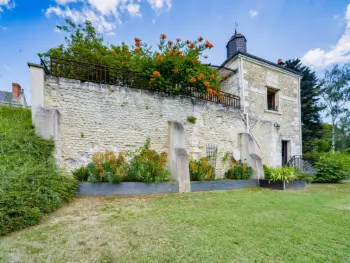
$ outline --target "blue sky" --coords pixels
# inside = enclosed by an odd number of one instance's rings
[[[246,36],[248,43],[248,52],[274,62],[278,59],[302,58],[304,62],[313,67],[319,75],[323,69],[337,63],[350,62],[350,0],[244,0],[90,0],[0,0],[0,90],[11,90],[11,82],[20,83],[29,99],[29,70],[26,62],[40,62],[36,54],[63,43],[64,34],[55,30],[55,24],[62,24],[65,17],[79,22],[90,18],[108,43],[119,44],[123,41],[131,45],[135,36],[139,37],[145,42],[154,46],[158,41],[160,33],[166,33],[170,39],[181,38],[190,40],[202,36],[214,44],[214,48],[209,51],[207,63],[220,64],[226,59],[226,44],[235,29],[235,21],[239,24],[238,31]]]

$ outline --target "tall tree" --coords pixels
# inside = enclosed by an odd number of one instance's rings
[[[350,63],[345,65],[342,67],[335,65],[331,70],[326,70],[323,78],[320,82],[321,90],[321,94],[325,107],[326,117],[330,117],[332,128],[332,147],[333,153],[335,150],[336,132],[336,128],[342,124],[340,122],[348,116],[350,111],[349,107],[350,95]]]
[[[313,150],[314,146],[313,141],[321,138],[321,120],[320,113],[324,108],[319,104],[320,88],[318,85],[318,81],[315,72],[308,67],[303,65],[299,59],[294,59],[292,60],[287,60],[285,63],[285,67],[293,70],[302,74],[301,85],[301,118],[302,126],[303,148],[303,152],[309,152]]]

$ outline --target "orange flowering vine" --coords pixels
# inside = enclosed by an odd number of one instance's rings
[[[167,35],[165,34],[161,34],[160,37],[160,39],[166,39],[167,37]]]
[[[192,83],[196,82],[196,78],[194,77],[192,78],[191,78],[189,82]]]
[[[201,35],[198,39],[199,42],[203,41],[203,37]]]
[[[198,63],[201,61],[197,59],[194,59],[193,62]]]
[[[219,98],[222,99],[224,98],[224,95],[220,94],[222,95],[219,95]]]
[[[207,82],[202,83],[207,87],[211,86],[210,85],[210,84],[211,83]],[[215,93],[216,93],[216,92],[215,91]]]
[[[206,45],[204,46],[210,49],[214,47],[209,41],[206,41],[204,45]]]
[[[135,42],[135,44],[138,48],[141,44],[141,39],[136,37],[134,38]]]
[[[157,55],[156,60],[161,61],[165,58],[164,57],[160,55]]]
[[[181,38],[176,38],[176,41],[179,42],[181,41]]]
[[[197,46],[193,43],[190,43],[189,46],[191,48],[195,48]]]
[[[160,72],[155,70],[153,73],[154,76],[159,77],[161,75]]]
[[[215,78],[215,74],[213,73],[211,74],[210,75],[210,79],[214,79]]]
[[[181,50],[177,50],[176,53],[178,54],[182,54],[182,51]]]
[[[170,39],[168,42],[168,45],[172,45],[173,43]]]
[[[173,50],[171,50],[167,53],[172,56],[176,54],[175,53]]]
[[[200,80],[204,78],[205,77],[203,73],[202,73],[198,76],[198,80]]]
[[[137,53],[142,49],[138,47],[137,48],[136,47],[134,51]]]
[[[156,79],[154,78],[150,78],[150,81],[154,82]]]

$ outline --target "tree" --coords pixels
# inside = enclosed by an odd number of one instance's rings
[[[292,60],[287,60],[285,63],[285,67],[293,70],[302,74],[301,85],[301,119],[302,127],[303,149],[303,153],[313,151],[314,147],[313,141],[321,138],[321,121],[320,112],[324,109],[319,103],[320,87],[316,84],[318,84],[317,79],[315,72],[308,67],[303,65],[299,59],[294,59]]]
[[[335,151],[336,133],[336,128],[341,125],[341,121],[346,119],[346,118],[350,113],[349,107],[350,93],[350,64],[346,64],[342,67],[339,67],[339,65],[335,65],[332,69],[326,70],[323,78],[320,82],[321,92],[321,96],[323,100],[325,107],[326,117],[330,117],[332,128],[332,143],[331,143],[333,152]]]

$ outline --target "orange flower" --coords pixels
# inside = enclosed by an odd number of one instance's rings
[[[209,41],[206,41],[205,43],[205,47],[209,48],[210,49],[214,47]]]
[[[167,53],[172,56],[173,55],[175,54],[174,51],[173,52],[172,50]]]
[[[201,73],[198,78],[198,80],[200,80],[204,78],[205,77],[203,73]]]
[[[172,71],[175,73],[178,73],[179,71],[179,69],[178,68],[174,68]]]
[[[224,95],[220,94],[222,95],[219,95],[219,98],[222,99],[224,98]]]
[[[122,65],[126,64],[124,63],[126,62],[122,61]]]
[[[138,53],[141,49],[137,47],[136,49],[135,47],[135,51],[134,49],[135,53]]]
[[[201,35],[198,39],[199,43],[200,42],[204,39],[203,38]]]
[[[169,40],[168,43],[168,45],[172,45],[173,43],[173,42]]]
[[[196,82],[196,78],[194,77],[190,79],[191,84],[192,83]]]
[[[159,77],[160,76],[160,72],[155,70],[153,73],[154,76]]]
[[[201,61],[197,59],[194,59],[193,62],[198,63]]]
[[[182,54],[182,51],[181,50],[177,50],[176,53],[178,54]]]
[[[176,41],[179,42],[181,41],[181,38],[176,38]]]
[[[167,37],[167,35],[165,34],[161,34],[160,37],[160,39],[166,39]]]
[[[212,89],[208,89],[208,93],[211,94],[212,94],[213,89],[212,91]]]
[[[138,48],[141,44],[141,39],[136,37],[134,38],[135,42],[135,44]]]
[[[195,48],[196,47],[194,43],[190,43],[189,46],[191,48]]]
[[[214,79],[215,78],[215,74],[213,73],[211,74],[210,75],[210,79]]]
[[[165,58],[160,55],[157,55],[157,56],[156,60],[161,61]]]
[[[154,78],[150,78],[150,81],[154,82],[156,79]]]
[[[204,82],[203,84],[207,87],[209,87],[210,83],[208,82]],[[216,91],[215,92],[216,94]]]
[[[217,92],[217,91],[213,89],[212,92],[214,94],[218,93]],[[205,83],[204,82],[204,84],[205,84]],[[209,83],[208,84],[209,86]]]
[[[127,53],[131,52],[127,49],[123,50]]]

